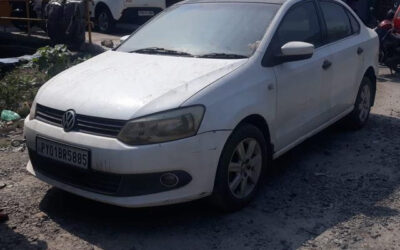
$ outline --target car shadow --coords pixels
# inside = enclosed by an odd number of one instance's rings
[[[396,73],[395,71],[390,71],[387,67],[381,66],[380,67],[380,73],[378,77],[378,81],[381,82],[387,82],[400,83],[400,73]]]
[[[0,223],[0,248],[3,249],[47,249],[47,243],[41,240],[30,241],[23,235],[16,232],[5,223]],[[2,248],[6,246],[10,248]]]
[[[89,243],[104,249],[182,249],[294,249],[305,245],[327,230],[360,214],[374,220],[398,215],[399,211],[387,207],[380,202],[391,195],[400,184],[400,160],[398,156],[400,141],[400,119],[393,117],[372,114],[370,121],[364,129],[359,131],[344,130],[338,125],[331,127],[303,143],[274,162],[273,170],[254,201],[247,207],[240,211],[230,214],[222,214],[210,208],[204,200],[164,207],[140,209],[121,208],[92,201],[53,188],[49,190],[40,204],[40,209],[65,230]]]

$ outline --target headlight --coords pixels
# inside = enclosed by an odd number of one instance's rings
[[[136,119],[129,122],[123,128],[118,136],[118,139],[123,142],[130,145],[141,145],[152,144],[171,141],[190,137],[196,135],[204,115],[205,109],[203,106],[193,106],[190,107],[172,110]]]
[[[29,120],[33,120],[35,118],[36,112],[36,103],[35,100],[32,104],[31,109],[30,108]]]

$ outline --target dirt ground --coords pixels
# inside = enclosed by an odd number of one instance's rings
[[[146,209],[127,209],[110,206],[81,198],[51,187],[30,176],[24,169],[28,159],[26,152],[0,152],[0,181],[7,185],[0,190],[0,204],[10,216],[9,221],[0,224],[0,249],[172,249],[337,249],[400,249],[400,243],[400,87],[400,79],[383,70],[379,80],[377,101],[367,127],[359,132],[345,131],[337,126],[328,129],[299,146],[275,162],[275,171],[260,191],[256,199],[244,210],[231,214],[220,214],[209,208],[205,202],[200,201],[166,207]]]

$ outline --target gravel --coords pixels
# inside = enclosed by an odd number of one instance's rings
[[[400,79],[389,74],[387,70],[382,70],[379,81],[377,101],[367,126],[361,131],[347,131],[338,126],[333,126],[307,141],[274,162],[275,168],[255,199],[247,208],[233,214],[221,214],[213,210],[203,201],[165,207],[141,209],[127,209],[102,204],[72,195],[43,183],[28,174],[24,169],[28,159],[27,152],[0,151],[0,182],[6,185],[0,192],[0,205],[10,217],[8,221],[0,224],[0,249],[175,249],[364,249],[400,249],[400,155]]]

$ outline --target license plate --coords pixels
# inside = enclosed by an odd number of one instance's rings
[[[80,168],[84,169],[88,169],[89,165],[89,151],[87,150],[72,146],[63,144],[49,140],[41,138],[42,137],[37,137],[36,144],[37,152],[40,156],[57,161],[61,162]]]
[[[154,16],[155,15],[154,11],[138,11],[138,16],[142,16],[140,17],[145,16]]]

